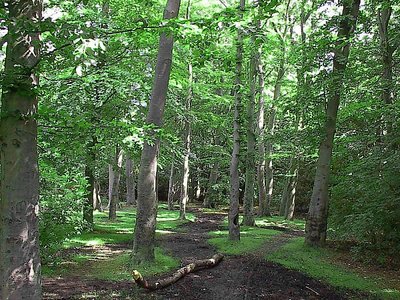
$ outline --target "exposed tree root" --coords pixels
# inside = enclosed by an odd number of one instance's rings
[[[176,282],[188,274],[196,271],[200,269],[209,268],[216,266],[224,257],[222,254],[218,253],[213,256],[210,259],[198,260],[183,267],[179,269],[170,276],[159,280],[155,282],[149,282],[145,279],[143,277],[136,269],[132,273],[133,278],[138,286],[150,290],[157,290],[168,286]]]

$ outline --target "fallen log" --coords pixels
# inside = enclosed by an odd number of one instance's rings
[[[150,282],[143,278],[143,276],[135,269],[132,273],[133,278],[137,285],[143,288],[150,290],[157,290],[168,286],[176,282],[188,274],[200,270],[198,269],[210,268],[215,266],[222,260],[224,256],[218,253],[213,256],[209,259],[199,260],[193,262],[179,269],[171,275],[165,278],[159,280],[155,282]]]

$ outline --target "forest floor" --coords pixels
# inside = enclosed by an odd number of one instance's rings
[[[279,252],[278,250],[303,234],[301,230],[285,230],[270,233],[272,235],[255,250],[239,255],[226,255],[221,263],[216,267],[189,274],[185,277],[171,286],[160,290],[151,292],[138,288],[132,280],[125,279],[113,281],[88,277],[86,273],[95,271],[91,266],[90,260],[85,262],[86,267],[60,276],[45,277],[43,281],[44,299],[183,299],[187,300],[196,299],[227,299],[231,300],[242,299],[376,299],[368,293],[345,289],[338,289],[298,271],[293,270],[267,260],[268,255]],[[191,209],[196,217],[195,221],[183,224],[167,234],[157,235],[157,241],[160,247],[166,250],[168,254],[180,260],[180,265],[184,265],[199,259],[209,258],[219,251],[209,243],[210,232],[220,233],[227,215],[223,213],[206,213],[198,209]],[[96,260],[106,261],[111,258],[130,250],[132,246],[131,240],[115,244],[107,244],[94,247],[81,247],[70,249],[66,249],[63,255],[67,256],[74,252],[78,253],[84,257],[89,254]]]

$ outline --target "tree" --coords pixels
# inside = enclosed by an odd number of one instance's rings
[[[313,189],[306,225],[306,232],[305,243],[314,246],[324,245],[326,238],[329,194],[328,193],[328,187],[334,137],[336,128],[336,122],[343,83],[344,73],[345,72],[350,50],[350,36],[354,33],[360,5],[360,0],[343,1],[343,8],[337,37],[338,41],[336,45],[333,62],[333,70],[331,75],[333,80],[331,84],[332,92],[327,104],[325,129],[323,138],[319,148],[319,154]]]
[[[39,183],[37,149],[37,126],[36,117],[38,100],[35,90],[38,84],[38,78],[35,74],[35,68],[40,61],[39,23],[42,17],[42,1],[21,1],[7,1],[8,15],[8,27],[6,57],[2,87],[0,134],[1,176],[0,201],[0,299],[41,299],[41,282],[40,273],[41,267],[39,253],[38,214]]]
[[[154,140],[150,142],[146,141],[144,144],[141,159],[138,181],[137,215],[136,220],[134,235],[133,256],[135,261],[139,263],[154,260],[154,245],[157,209],[156,183],[157,169],[157,158],[160,142],[154,131],[149,134]],[[172,61],[173,40],[172,34],[162,33],[160,37],[159,47],[155,72],[155,76],[149,110],[147,115],[146,122],[149,126],[154,126],[156,129],[162,126],[165,103],[167,93]],[[178,15],[180,6],[180,0],[168,0],[164,13],[164,19],[169,19],[174,18]]]
[[[230,169],[230,183],[231,187],[230,194],[230,206],[228,218],[229,226],[229,239],[234,240],[240,240],[239,207],[239,187],[240,183],[239,172],[240,135],[240,113],[241,99],[242,95],[241,90],[242,63],[243,55],[243,36],[244,34],[242,29],[238,28],[237,34],[236,55],[236,68],[234,92],[235,96],[234,111],[233,136],[233,146]],[[239,15],[241,19],[245,8],[245,0],[240,0],[240,8]]]

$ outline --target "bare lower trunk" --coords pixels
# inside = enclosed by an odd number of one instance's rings
[[[250,96],[248,101],[247,114],[247,119],[248,123],[247,128],[247,138],[246,173],[245,182],[244,205],[243,224],[247,226],[255,226],[255,220],[253,211],[254,195],[255,171],[256,167],[255,158],[255,145],[256,141],[255,136],[255,122],[254,118],[255,108],[256,86],[257,74],[257,53],[253,50],[250,63]],[[252,37],[253,43],[255,43],[255,39]]]
[[[100,192],[100,184],[96,179],[94,187],[93,203],[95,204],[93,205],[94,209],[99,211],[103,211],[101,199]]]
[[[156,194],[157,190],[156,184],[157,164],[157,158],[160,142],[155,133],[150,133],[155,141],[150,144],[145,141],[142,153],[139,173],[138,184],[137,214],[134,234],[133,259],[136,263],[154,261],[154,250],[157,208],[157,198]],[[162,33],[160,37],[159,47],[152,94],[149,109],[145,123],[158,127],[162,126],[165,103],[167,93],[172,61],[173,40],[172,36]],[[179,14],[180,0],[168,0],[164,14],[165,19],[175,18]]]
[[[190,172],[189,165],[189,161],[191,142],[191,132],[190,115],[191,105],[193,93],[193,71],[191,62],[189,62],[188,67],[189,80],[188,81],[189,86],[188,89],[188,94],[186,99],[185,108],[185,112],[186,114],[184,122],[184,144],[185,150],[183,164],[183,172],[181,193],[180,202],[180,212],[179,219],[184,220],[186,219],[186,207],[188,200],[188,184]],[[191,1],[189,0],[187,6],[186,19],[189,19],[190,15],[190,7]]]
[[[2,75],[2,88],[0,123],[0,159],[1,163],[0,182],[0,299],[29,299],[36,300],[41,299],[41,288],[39,246],[38,207],[39,189],[37,147],[37,106],[38,102],[36,92],[38,80],[34,73],[34,68],[39,62],[39,33],[38,23],[41,18],[42,6],[41,1],[21,1],[7,1],[8,19],[8,39],[4,71]]]
[[[203,207],[208,208],[210,208],[214,206],[214,201],[212,198],[215,194],[214,186],[217,182],[218,177],[219,173],[218,171],[219,169],[219,162],[214,162],[213,167],[210,172],[209,180],[208,185],[207,191],[203,202]]]
[[[136,205],[135,188],[135,182],[133,166],[133,162],[131,158],[127,157],[126,162],[126,185],[127,193],[126,191],[127,204],[130,205]]]
[[[297,158],[293,156],[292,161],[292,163],[288,180],[287,193],[287,197],[285,203],[285,205],[284,218],[288,220],[292,220],[294,216],[295,201],[296,195],[296,191],[298,179],[298,165],[299,163]]]
[[[174,161],[172,161],[171,166],[169,180],[168,197],[168,208],[169,210],[173,210],[174,208],[173,200],[174,192]]]
[[[93,165],[88,164],[85,168],[85,176],[88,182],[88,195],[86,196],[86,200],[83,206],[83,219],[88,229],[91,230],[93,229],[93,210],[94,202],[93,202],[95,191],[95,181],[93,169]]]
[[[337,115],[340,99],[340,95],[343,83],[343,78],[347,63],[350,48],[349,39],[354,31],[359,10],[360,0],[354,0],[343,2],[343,11],[338,33],[338,42],[336,46],[333,64],[332,79],[333,77],[332,88],[332,95],[328,102],[327,109],[327,117],[325,127],[324,137],[320,145],[316,172],[311,200],[306,225],[306,235],[305,240],[306,244],[316,246],[323,245],[326,240],[326,236],[328,212],[328,188],[334,136],[335,132]],[[343,44],[343,40],[348,41]]]
[[[241,29],[238,29],[238,34],[236,56],[236,68],[235,91],[234,119],[233,130],[233,148],[230,167],[230,183],[231,187],[230,194],[230,207],[228,216],[229,230],[229,240],[240,240],[239,208],[239,187],[240,183],[238,166],[239,164],[240,140],[240,124],[241,88],[242,65],[243,53],[243,33]],[[242,18],[245,7],[245,0],[240,0],[240,18]]]
[[[109,209],[109,219],[111,220],[115,220],[117,216],[117,208],[119,200],[119,189],[121,174],[123,159],[123,151],[118,148],[117,146],[116,151],[116,169],[114,173],[115,174],[114,178],[114,182],[112,188],[112,194]]]
[[[265,153],[264,134],[265,126],[264,121],[265,99],[265,86],[264,71],[263,66],[261,60],[261,48],[259,48],[258,61],[259,85],[259,100],[258,123],[258,162],[257,169],[258,193],[259,212],[258,212],[260,216],[265,216],[267,213],[266,209],[267,205],[266,204],[267,196],[265,176],[265,166],[266,168]]]
[[[110,205],[112,197],[112,191],[114,183],[114,180],[115,176],[112,164],[109,164],[108,167],[109,172],[108,189],[108,199],[107,210],[110,206]]]

